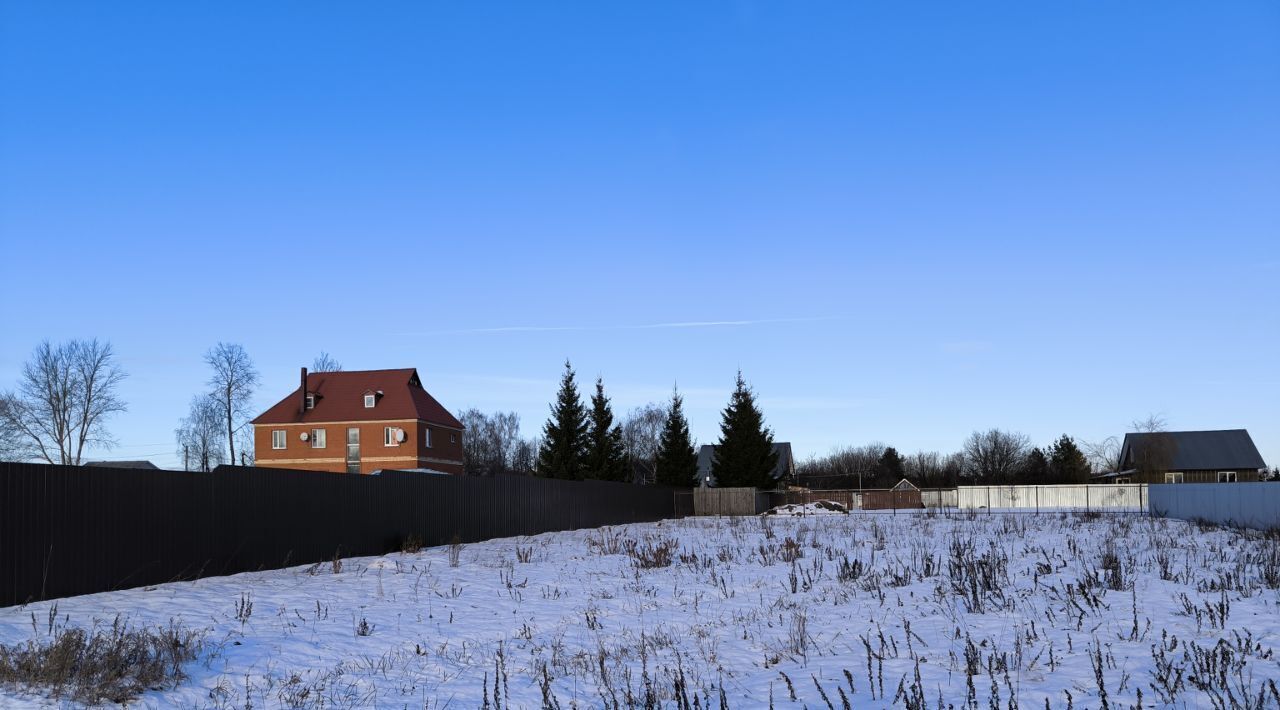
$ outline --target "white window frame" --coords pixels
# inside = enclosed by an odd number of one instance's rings
[[[315,394],[306,394],[305,407],[307,410],[311,410],[315,408]]]
[[[455,433],[451,433],[450,436],[450,443],[457,443],[457,434]]]
[[[396,439],[395,433],[398,429],[398,427],[392,427],[384,427],[384,447],[397,447],[401,444]]]
[[[432,448],[432,433],[429,427],[424,427],[424,442],[426,448]]]
[[[311,448],[316,449],[322,449],[326,448],[327,440],[326,430],[322,428],[311,430],[310,438]]]
[[[364,394],[364,408],[374,408],[376,404],[376,394]]]
[[[1179,484],[1184,483],[1185,479],[1184,472],[1176,471],[1171,472],[1165,472],[1164,481],[1167,484]]]
[[[1235,471],[1217,471],[1217,478],[1219,483],[1229,483],[1238,482],[1238,473]]]
[[[287,448],[287,430],[272,430],[272,450],[283,450]]]

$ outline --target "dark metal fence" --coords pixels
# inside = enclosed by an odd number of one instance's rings
[[[0,463],[0,606],[59,597],[330,560],[335,556],[376,555],[399,549],[410,536],[430,545],[665,519],[674,516],[674,495],[669,488],[590,481],[566,481],[510,476],[478,478],[389,471],[373,476],[245,467],[222,467],[211,473]]]

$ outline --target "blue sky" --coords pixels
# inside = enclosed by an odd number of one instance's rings
[[[906,449],[955,450],[974,428],[1007,427],[1044,444],[1064,432],[1089,440],[1122,434],[1130,420],[1161,412],[1173,428],[1249,428],[1270,465],[1280,461],[1280,8],[1275,3],[641,3],[4,3],[0,20],[0,387],[10,387],[37,341],[94,335],[111,341],[130,376],[122,391],[131,409],[112,423],[121,447],[105,456],[175,464],[172,430],[208,377],[200,355],[218,340],[244,343],[262,373],[261,408],[284,396],[322,348],[353,369],[414,366],[446,407],[517,410],[527,435],[540,428],[566,356],[586,380],[602,374],[619,410],[665,398],[676,381],[687,394],[694,436],[711,442],[738,367],[758,390],[768,423],[802,455],[878,440]]]

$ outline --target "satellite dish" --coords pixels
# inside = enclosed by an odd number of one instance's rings
[[[403,443],[406,439],[406,432],[402,429],[397,429],[395,435],[396,441]]]
[[[300,435],[300,439],[304,442],[308,441],[310,437],[309,433],[304,431]]]

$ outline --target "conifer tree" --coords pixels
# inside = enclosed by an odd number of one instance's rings
[[[773,449],[773,436],[771,430],[764,426],[763,417],[756,404],[754,394],[738,372],[735,390],[728,405],[722,414],[721,437],[713,458],[712,471],[718,487],[752,487],[767,489],[775,487],[777,483],[772,475],[778,461],[778,454]]]
[[[1050,483],[1051,466],[1042,448],[1036,447],[1031,449],[1023,460],[1018,470],[1016,483],[1028,485],[1041,485]]]
[[[895,485],[905,477],[904,464],[900,455],[894,447],[886,447],[875,467],[877,484],[886,487],[891,487]]]
[[[688,423],[682,409],[682,398],[677,392],[673,392],[672,400],[660,440],[660,446],[656,461],[656,484],[684,488],[698,485],[697,455],[691,440]]]
[[[587,442],[587,417],[576,386],[575,373],[567,359],[564,373],[556,401],[551,407],[551,415],[544,426],[541,449],[538,456],[537,475],[544,477],[575,480],[583,479]]]
[[[1088,483],[1090,476],[1091,470],[1087,459],[1069,436],[1064,433],[1056,443],[1052,446],[1049,464],[1054,480],[1059,483]]]
[[[602,378],[598,378],[596,384],[596,393],[592,397],[584,475],[587,478],[621,482],[628,479],[628,463],[622,440],[622,430],[620,425],[615,425],[609,398],[604,393]]]

